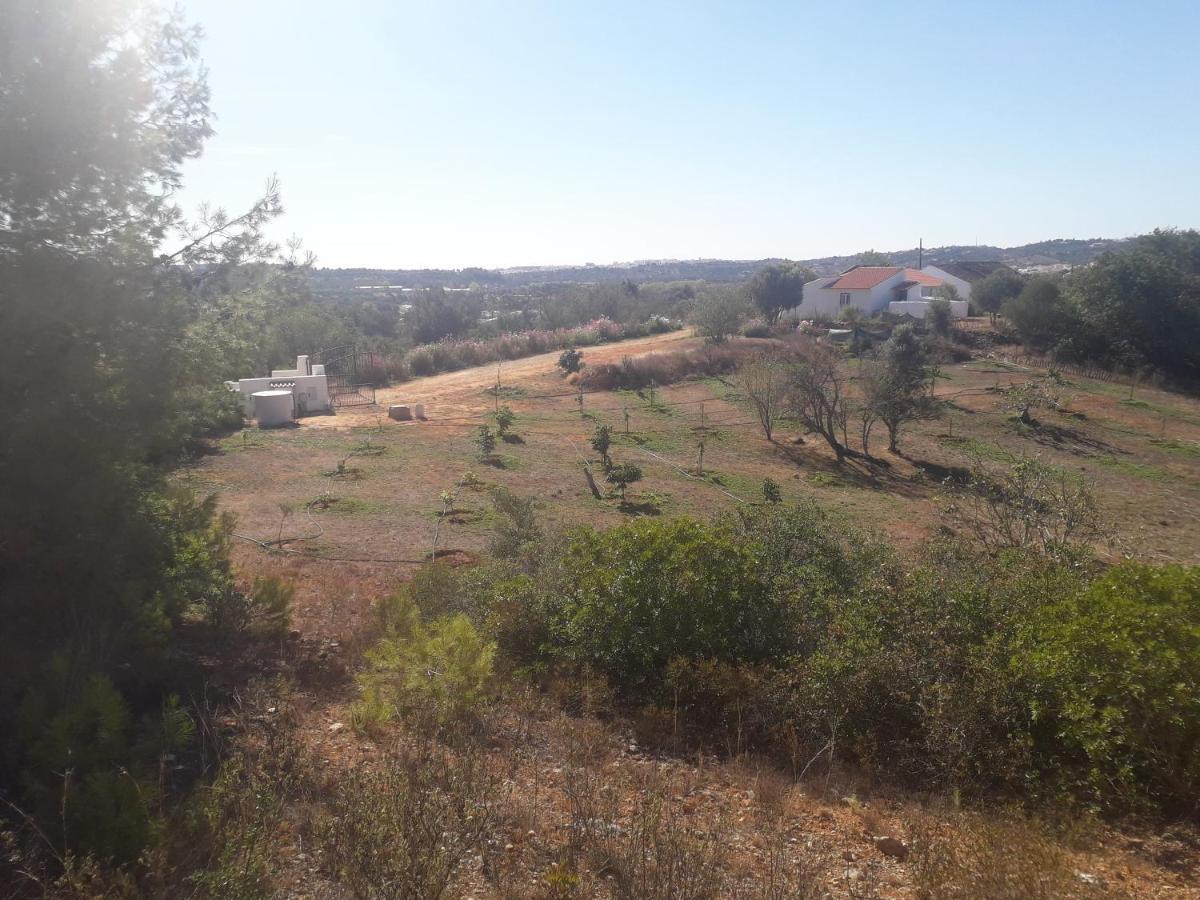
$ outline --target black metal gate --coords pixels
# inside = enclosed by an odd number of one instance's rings
[[[324,366],[331,403],[335,408],[372,405],[376,402],[376,388],[380,385],[385,374],[381,359],[374,351],[362,350],[350,345],[318,351],[313,361]]]

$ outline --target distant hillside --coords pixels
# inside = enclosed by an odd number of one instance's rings
[[[762,267],[779,259],[741,260],[702,259],[698,260],[657,260],[603,265],[520,267],[495,270],[472,268],[457,270],[433,269],[407,270],[373,269],[319,269],[313,273],[313,287],[319,291],[383,285],[408,288],[466,288],[472,285],[512,288],[535,284],[612,282],[628,280],[639,283],[701,280],[715,282],[733,282],[745,280]],[[967,245],[924,249],[925,263],[973,260],[1001,260],[1016,268],[1085,265],[1103,252],[1123,245],[1128,239],[1055,239],[1009,248]],[[858,254],[797,260],[821,274],[832,274],[842,271],[855,263]],[[886,252],[895,265],[917,266],[919,255],[917,248]]]

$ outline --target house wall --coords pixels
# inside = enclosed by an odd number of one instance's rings
[[[906,289],[905,295],[903,299],[906,301],[922,301],[932,299],[921,292],[930,286],[915,284]]]
[[[958,292],[960,299],[965,300],[969,300],[971,295],[971,283],[963,279],[953,275],[931,264],[923,267],[922,271],[941,279],[946,283],[952,285]]]
[[[903,278],[903,272],[899,272],[883,282],[868,290],[843,291],[835,288],[821,288],[820,285],[828,281],[829,277],[820,278],[805,284],[802,303],[791,310],[789,314],[800,319],[807,319],[821,316],[835,318],[841,313],[840,298],[841,293],[851,293],[850,305],[856,307],[865,315],[871,315],[886,308],[894,295],[894,288]]]

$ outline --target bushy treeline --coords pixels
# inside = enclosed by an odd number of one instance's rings
[[[381,291],[379,296],[363,299],[354,296],[340,300],[319,294],[314,308],[335,326],[380,352],[398,356],[417,346],[464,342],[486,343],[520,333],[553,333],[589,329],[594,322],[610,322],[630,327],[658,318],[681,320],[688,315],[695,301],[697,285],[691,282],[638,284],[628,281],[622,283],[537,285],[512,291],[480,286],[468,291],[448,291],[436,288],[412,292]]]
[[[749,507],[712,522],[641,520],[604,531],[583,529],[550,543],[531,541],[493,567],[455,576],[456,585],[415,591],[470,617],[497,646],[507,664],[535,673],[601,678],[636,713],[645,736],[677,749],[695,745],[733,753],[753,750],[772,753],[798,771],[834,755],[852,760],[892,782],[925,788],[995,791],[1050,800],[1069,798],[1097,809],[1187,812],[1200,797],[1200,569],[1126,562],[1107,570],[1016,549],[990,554],[960,543],[932,543],[913,564],[874,536],[848,527],[813,505]]]
[[[1074,361],[1095,363],[1118,369],[1157,371],[1173,380],[1190,385],[1200,384],[1200,232],[1193,230],[1158,230],[1133,240],[1127,247],[1105,253],[1089,266],[1059,278],[1036,278],[1028,282],[1021,293],[1004,305],[1003,313],[1021,338],[1034,349]]]
[[[420,345],[404,353],[384,354],[382,358],[383,371],[378,376],[400,381],[490,363],[517,359],[560,349],[582,347],[670,332],[681,327],[680,323],[660,316],[641,322],[623,323],[605,319],[599,319],[577,327],[554,330],[534,330],[510,333],[486,339],[468,340],[446,340],[436,343]]]

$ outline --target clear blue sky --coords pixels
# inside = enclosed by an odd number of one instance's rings
[[[263,0],[183,0],[189,17],[203,26],[217,132],[202,159],[188,166],[186,202],[242,207],[273,171],[281,180],[287,212],[278,233],[297,233],[326,266],[449,267],[621,261],[654,258],[801,258],[862,250],[965,243],[1010,245],[1051,237],[1126,236],[1161,226],[1200,226],[1200,5],[1190,2],[829,2],[825,3],[453,2]]]

